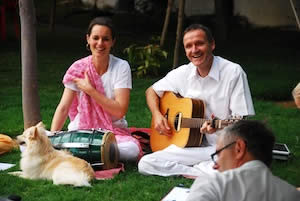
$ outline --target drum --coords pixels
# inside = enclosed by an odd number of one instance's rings
[[[117,167],[118,162],[119,158],[119,152],[114,134],[107,130],[101,129],[96,130],[85,130],[65,131],[59,132],[52,136],[48,136],[55,149],[65,149],[72,153],[75,156],[83,159],[90,163],[93,168],[97,170],[109,169]]]

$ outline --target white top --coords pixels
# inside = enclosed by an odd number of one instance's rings
[[[123,60],[112,55],[110,55],[109,65],[107,71],[101,77],[102,82],[106,97],[110,98],[111,99],[115,99],[115,96],[114,91],[116,89],[123,88],[127,88],[132,89],[132,85],[131,70],[129,65],[127,61]],[[123,118],[119,119],[117,117],[111,116],[113,123],[114,126],[124,128],[128,125],[126,120],[125,119],[125,115]],[[71,123],[68,126],[68,130],[77,130],[79,125],[79,119],[80,111]],[[66,86],[65,87],[76,91],[80,91],[80,93],[84,93],[79,90],[75,84],[76,83],[68,83],[64,85]]]
[[[247,116],[255,114],[250,91],[246,74],[243,70],[240,65],[237,64],[218,56],[214,56],[213,63],[208,76],[204,77],[199,76],[196,66],[191,63],[181,66],[171,71],[163,78],[157,82],[152,87],[161,98],[164,91],[171,91],[175,93],[179,93],[181,96],[190,98],[203,100],[206,106],[204,119],[205,118],[211,119],[212,114],[219,119],[226,119],[236,115],[243,116]],[[215,144],[216,137],[214,133],[213,135],[206,135],[209,144]]]
[[[300,192],[293,186],[273,175],[267,166],[260,161],[256,160],[255,161],[251,161],[244,164],[238,168],[215,174],[199,176],[192,185],[187,201],[261,201],[300,201]]]

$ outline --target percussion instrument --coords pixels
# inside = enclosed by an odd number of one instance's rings
[[[83,130],[65,131],[57,132],[54,136],[48,136],[54,148],[59,149],[65,149],[72,153],[75,156],[83,159],[90,163],[93,168],[98,170],[105,169],[109,169],[117,167],[118,162],[119,158],[119,152],[114,134],[110,131],[102,129],[94,129],[90,130]]]

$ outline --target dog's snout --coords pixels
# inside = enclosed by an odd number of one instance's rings
[[[22,135],[18,135],[20,136],[17,136],[16,141],[19,145],[25,144],[25,140],[23,136]]]

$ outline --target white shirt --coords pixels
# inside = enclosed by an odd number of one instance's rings
[[[171,91],[175,93],[179,93],[181,96],[196,99],[202,99],[206,105],[205,114],[204,118],[210,119],[212,114],[220,119],[225,119],[230,118],[230,115],[238,115],[243,116],[254,115],[254,109],[246,75],[242,68],[237,64],[217,56],[214,56],[212,67],[208,75],[204,78],[200,77],[197,71],[197,67],[190,63],[179,67],[171,71],[167,75],[152,86],[155,92],[161,97],[165,91]],[[218,172],[212,169],[213,163],[210,159],[210,155],[215,151],[215,147],[217,134],[208,134],[206,137],[209,146],[181,148],[177,146],[172,145],[162,150],[146,155],[139,160],[138,168],[139,172],[146,175],[156,175],[165,176],[185,174],[185,175],[198,176],[204,172],[206,174]]]
[[[208,75],[204,78],[200,76],[197,71],[197,67],[191,63],[179,67],[171,71],[163,78],[157,82],[152,87],[159,97],[161,97],[165,91],[171,91],[175,93],[179,93],[181,96],[190,98],[203,100],[205,104],[205,114],[204,118],[211,119],[212,114],[219,119],[226,119],[236,115],[243,116],[247,116],[255,114],[250,91],[246,74],[243,70],[240,65],[237,64],[218,56],[214,56],[214,57],[211,69]],[[215,144],[216,136],[214,135],[206,135],[209,144]]]
[[[273,175],[267,166],[260,161],[256,160],[255,161],[251,161],[244,164],[238,168],[215,174],[199,176],[192,185],[187,201],[257,201],[300,201],[300,192],[293,186]]]
[[[127,88],[132,89],[132,85],[131,70],[129,65],[128,62],[112,55],[110,55],[109,65],[107,71],[101,77],[102,82],[106,97],[110,98],[111,99],[115,99],[114,89],[124,88]],[[124,128],[128,127],[127,126],[127,122],[124,117],[120,119],[116,117],[112,116],[112,119],[114,126]],[[68,130],[77,130],[78,128],[80,111],[76,116],[74,120],[68,125]],[[76,91],[80,90],[76,87],[75,83],[69,83],[65,85],[65,87]]]

